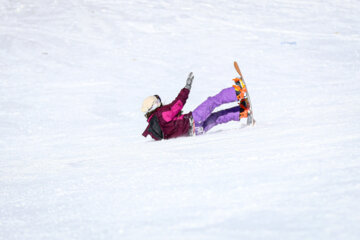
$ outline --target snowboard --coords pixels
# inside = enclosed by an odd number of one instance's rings
[[[239,104],[240,106],[240,102],[243,100],[249,105],[249,109],[247,113],[247,124],[248,126],[252,125],[251,126],[255,125],[255,121],[256,122],[253,115],[253,107],[251,103],[250,96],[249,92],[242,74],[238,65],[236,61],[234,61],[234,66],[236,70],[239,75],[240,76],[234,79],[233,79],[236,85],[234,85],[234,87],[237,93],[237,96]]]

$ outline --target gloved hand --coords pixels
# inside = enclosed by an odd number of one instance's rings
[[[187,79],[185,88],[189,89],[190,91],[194,77],[193,73],[191,72],[188,77]]]

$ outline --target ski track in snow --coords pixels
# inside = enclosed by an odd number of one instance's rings
[[[360,161],[360,4],[357,0],[306,1],[267,0],[251,1],[133,1],[54,1],[4,1],[0,5],[0,239],[268,239],[359,239]],[[206,135],[155,142],[140,135],[147,124],[140,110],[142,100],[149,95],[158,94],[169,103],[185,84],[187,74],[192,70],[196,76],[185,111],[191,111],[207,97],[232,84],[231,79],[236,76],[232,62],[238,61],[250,90],[257,125],[253,128],[245,127],[244,122],[217,126]]]

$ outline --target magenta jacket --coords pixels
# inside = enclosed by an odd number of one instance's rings
[[[193,117],[191,112],[183,115],[180,115],[181,110],[185,104],[190,92],[187,88],[183,88],[173,102],[167,105],[162,106],[156,109],[154,113],[148,118],[148,125],[143,134],[144,138],[149,135],[156,140],[166,139],[173,138],[186,135],[189,135],[190,123],[189,118]]]

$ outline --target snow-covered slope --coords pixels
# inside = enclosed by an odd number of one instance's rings
[[[91,0],[57,1],[1,0],[0,5],[0,239],[269,239],[360,239],[360,233],[360,94],[360,2],[355,0],[305,1],[276,0],[240,1],[140,1]],[[246,128],[243,123],[233,123],[216,127],[204,136],[155,142],[140,135],[147,124],[140,110],[142,100],[149,95],[158,94],[169,103],[184,85],[188,73],[193,70],[195,79],[185,111],[191,111],[207,97],[232,84],[231,79],[237,75],[232,65],[234,60],[238,61],[248,84],[254,107],[257,126]]]

